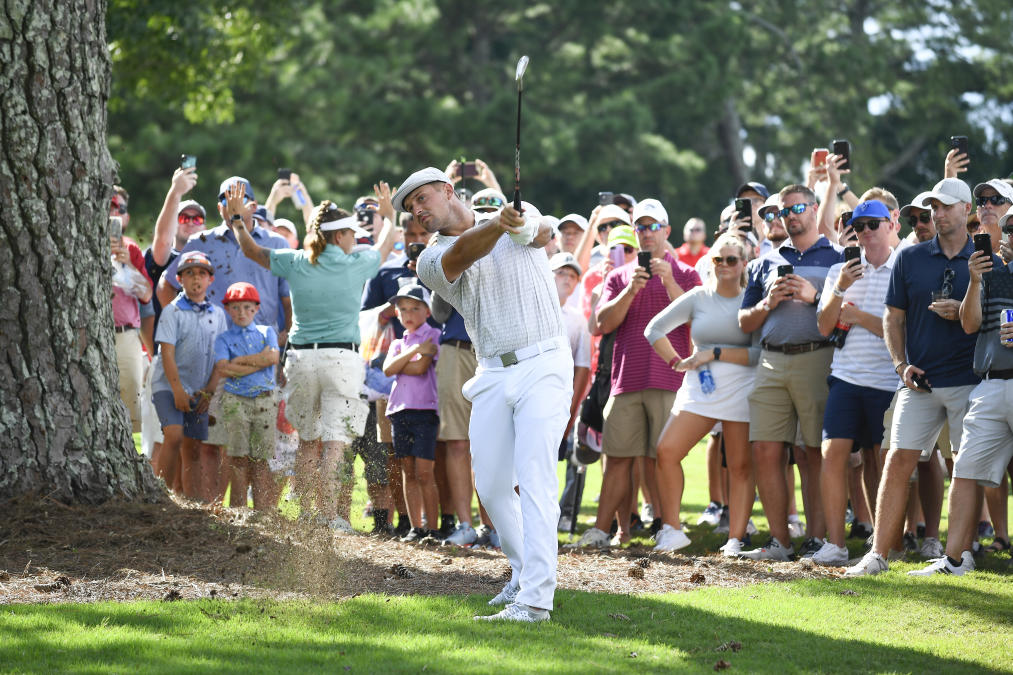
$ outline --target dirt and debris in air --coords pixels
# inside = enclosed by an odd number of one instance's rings
[[[170,601],[200,598],[346,598],[368,592],[398,595],[496,594],[510,574],[506,558],[497,550],[412,545],[366,534],[336,534],[325,527],[290,520],[280,515],[202,505],[174,498],[160,504],[108,503],[101,505],[67,505],[45,498],[21,498],[0,504],[5,517],[0,524],[0,604],[149,599]],[[732,587],[767,581],[839,576],[839,572],[821,568],[803,569],[792,563],[765,563],[653,553],[645,546],[624,549],[604,551],[559,549],[558,585],[565,589],[624,594],[688,591],[703,586],[702,567],[707,569],[706,585]]]

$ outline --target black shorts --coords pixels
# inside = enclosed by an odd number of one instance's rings
[[[437,438],[439,427],[439,418],[436,411],[405,409],[389,415],[392,428],[392,436],[395,455],[399,458],[412,457],[434,461]]]

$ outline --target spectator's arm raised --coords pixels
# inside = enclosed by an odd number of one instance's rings
[[[177,214],[181,198],[195,187],[198,177],[195,168],[177,168],[173,175],[170,188],[164,201],[162,208],[156,221],[151,248],[152,258],[157,266],[165,266],[168,262],[178,227]]]
[[[991,270],[992,266],[991,256],[981,251],[976,251],[970,256],[968,264],[970,277],[968,287],[959,309],[959,316],[963,330],[968,334],[976,333],[980,328],[982,319],[981,290],[983,274]]]

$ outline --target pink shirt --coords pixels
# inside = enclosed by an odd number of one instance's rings
[[[386,412],[387,416],[403,410],[438,410],[437,385],[435,367],[438,356],[438,351],[424,375],[416,375],[398,374],[390,394]],[[392,341],[387,356],[396,356],[414,345],[421,344],[427,339],[438,346],[441,330],[425,323],[413,332],[405,332],[402,338]],[[419,360],[422,355],[416,355],[412,360]]]
[[[612,367],[612,394],[640,391],[646,389],[658,389],[676,392],[681,385],[684,374],[674,372],[656,353],[644,335],[647,324],[671,303],[660,277],[653,276],[634,298],[624,320],[617,330]],[[635,262],[615,269],[606,278],[603,302],[610,301],[620,294],[629,284],[636,266]],[[670,253],[666,252],[665,259],[672,267],[674,281],[685,291],[702,284],[700,278],[694,269],[675,259]],[[667,335],[673,346],[682,357],[688,356],[691,352],[688,325],[681,325]]]

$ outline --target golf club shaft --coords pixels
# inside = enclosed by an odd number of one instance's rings
[[[521,127],[521,112],[523,88],[519,83],[518,92],[517,117],[515,156],[515,180],[514,201],[513,205],[516,210],[521,211],[520,178],[520,149]]]

